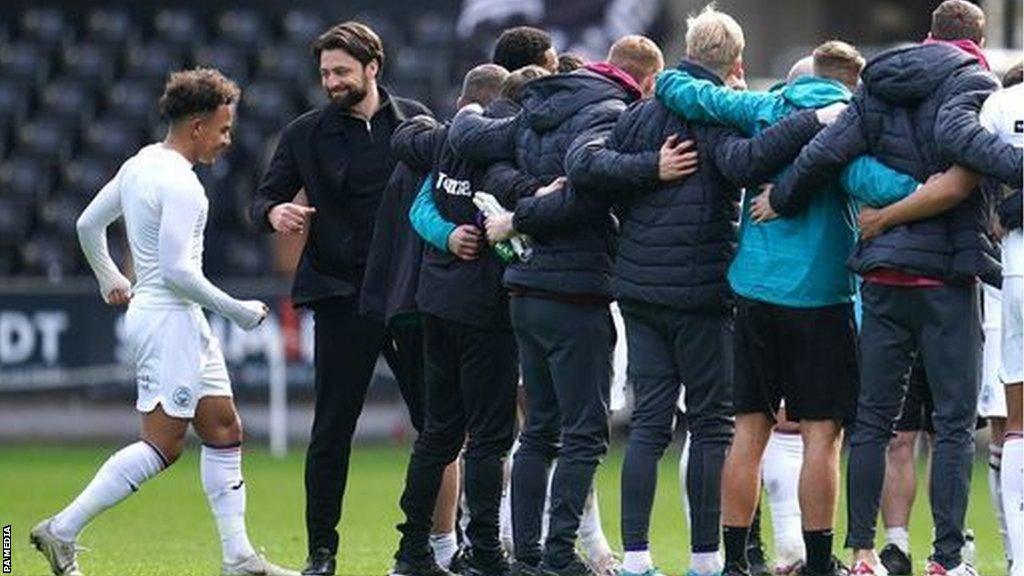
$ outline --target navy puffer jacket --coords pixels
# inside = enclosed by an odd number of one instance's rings
[[[725,275],[736,250],[740,187],[752,187],[766,181],[792,161],[802,148],[822,127],[813,110],[797,113],[750,139],[727,127],[689,123],[654,99],[633,104],[619,119],[608,139],[579,140],[566,158],[569,177],[579,194],[602,193],[614,198],[621,225],[613,278],[614,297],[693,311],[726,309],[731,291]],[[658,178],[658,151],[670,135],[696,141],[699,165],[695,173],[678,181],[660,182]],[[694,76],[722,85],[721,80],[711,71],[695,63],[685,61],[678,67]]]
[[[521,113],[514,118],[502,120],[487,119],[472,108],[465,109],[456,116],[449,133],[449,141],[456,152],[464,158],[483,164],[512,159],[517,167],[545,184],[564,174],[565,155],[573,141],[582,136],[609,131],[620,114],[637,96],[615,80],[587,70],[532,80],[525,88]],[[569,185],[561,191],[541,197],[532,196],[518,200],[513,221],[515,229],[533,237],[533,255],[527,262],[514,262],[505,272],[505,284],[516,289],[572,296],[592,296],[610,298],[610,284],[615,227],[607,199],[594,195],[580,195]]]
[[[772,192],[771,205],[782,216],[800,211],[812,193],[837,174],[849,162],[861,154],[871,154],[892,167],[922,181],[956,163],[1015,187],[1021,186],[1021,153],[978,124],[977,113],[985,97],[999,87],[995,77],[982,68],[974,57],[953,46],[938,43],[908,46],[887,51],[869,62],[862,75],[863,84],[842,116],[810,142]],[[960,205],[936,217],[893,228],[875,239],[859,243],[849,261],[850,269],[862,275],[876,269],[889,268],[957,283],[978,277],[997,278],[1000,268],[991,243],[985,235],[986,221],[981,194],[975,193]]]

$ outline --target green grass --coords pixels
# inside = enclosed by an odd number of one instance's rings
[[[137,495],[105,513],[86,529],[80,543],[92,550],[82,554],[80,563],[87,576],[173,575],[178,576],[219,574],[219,543],[199,480],[197,451],[193,446],[172,469],[145,485]],[[112,448],[0,447],[0,525],[13,524],[13,574],[39,576],[48,574],[46,564],[27,542],[29,530],[35,522],[65,505],[88,481]],[[398,538],[394,526],[399,520],[398,500],[408,452],[404,447],[362,446],[355,451],[341,532],[342,536],[340,575],[379,576],[385,573]],[[302,454],[298,450],[283,460],[274,460],[261,450],[247,451],[245,461],[248,495],[248,522],[251,540],[275,561],[298,568],[305,556]],[[685,573],[688,543],[679,502],[676,452],[664,458],[652,527],[652,550],[657,563],[672,575]],[[1006,573],[996,523],[990,507],[984,465],[979,461],[975,471],[968,524],[977,534],[979,571],[986,576]],[[623,452],[614,449],[598,476],[603,523],[612,545],[618,547],[619,469]],[[922,489],[912,520],[913,553],[919,567],[928,554],[931,526]],[[845,521],[841,503],[836,546],[841,545]]]

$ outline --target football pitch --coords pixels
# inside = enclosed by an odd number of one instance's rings
[[[194,443],[171,469],[148,483],[136,494],[89,525],[79,543],[89,550],[80,553],[80,564],[86,576],[183,576],[219,574],[219,542],[200,482],[197,448]],[[28,532],[36,521],[56,511],[82,489],[102,462],[117,447],[24,447],[0,448],[0,526],[12,525],[13,547],[10,564],[15,575],[44,576],[50,573],[43,559],[28,545]],[[358,446],[354,451],[342,526],[339,573],[348,576],[384,576],[398,539],[394,526],[400,519],[398,503],[408,452],[404,446]],[[270,559],[289,567],[300,568],[305,556],[303,480],[303,452],[295,449],[286,459],[275,460],[260,448],[253,448],[245,453],[244,469],[248,494],[248,526],[253,545],[264,550]],[[676,447],[663,459],[652,527],[652,551],[657,564],[670,576],[685,573],[688,551],[677,478],[678,451]],[[974,470],[968,525],[976,534],[979,573],[985,576],[1005,575],[1001,541],[989,500],[985,465],[979,458]],[[622,459],[621,444],[612,451],[599,472],[598,482],[603,526],[614,548],[618,549],[619,471]],[[932,533],[925,492],[921,483],[911,526],[916,573],[922,573]],[[845,534],[844,503],[840,504],[837,546]],[[765,539],[770,542],[770,522],[764,518]],[[839,557],[848,562],[845,551]]]

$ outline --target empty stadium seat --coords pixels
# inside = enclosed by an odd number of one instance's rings
[[[42,225],[65,237],[76,237],[76,222],[79,216],[87,205],[87,201],[73,194],[61,194],[58,190],[50,200],[44,203],[39,213],[39,220]]]
[[[0,121],[9,126],[9,125],[23,121],[27,114],[31,96],[33,91],[28,85],[14,81],[8,81],[4,78],[0,77]]]
[[[72,30],[63,13],[59,8],[29,8],[22,13],[20,19],[20,37],[50,48],[55,49],[72,40]]]
[[[128,49],[124,64],[124,78],[164,82],[170,72],[183,68],[184,60],[182,49],[173,45],[160,43],[135,44]]]
[[[77,79],[67,78],[60,78],[48,82],[40,93],[38,114],[66,120],[70,123],[75,124],[88,121],[95,114],[96,102],[92,89],[87,85],[82,83]]]
[[[78,272],[80,268],[79,264],[80,252],[77,241],[73,236],[69,237],[57,231],[41,228],[32,233],[27,242],[22,245],[20,253],[25,270],[29,275],[44,276],[55,281]]]
[[[321,34],[327,29],[328,22],[319,12],[306,9],[292,9],[286,12],[282,20],[282,31],[285,40],[291,43],[303,44],[308,46]]]
[[[206,37],[206,30],[199,18],[194,12],[186,9],[169,8],[158,10],[154,16],[153,25],[155,39],[164,43],[181,47],[186,47],[198,42],[203,42]]]
[[[20,153],[38,158],[53,166],[67,160],[71,155],[75,141],[76,129],[74,123],[66,118],[58,116],[49,116],[41,118],[35,118],[24,124],[17,127],[15,134],[15,142]]]
[[[264,80],[288,82],[295,86],[300,86],[317,82],[317,65],[314,61],[308,46],[290,45],[275,45],[265,47],[259,50],[256,59],[256,67],[254,75],[257,80]]]
[[[107,117],[90,122],[83,130],[81,148],[88,153],[109,158],[124,159],[134,154],[144,143],[144,135],[138,124],[115,117]]]
[[[450,18],[444,18],[439,13],[427,12],[416,18],[413,24],[413,41],[418,45],[438,47],[446,47],[451,45],[455,38],[455,24]]]
[[[158,117],[158,98],[162,92],[163,79],[158,80],[136,79],[126,79],[113,84],[106,93],[105,100],[107,113],[125,121],[132,121],[142,130]]]
[[[133,24],[131,16],[127,10],[110,7],[97,9],[90,12],[86,19],[84,35],[84,39],[88,42],[109,47],[122,48],[137,38],[137,31]]]
[[[9,197],[5,195],[0,195],[0,247],[6,247],[15,246],[26,238],[34,225],[34,218],[35,208],[31,203],[19,198]]]
[[[249,59],[247,51],[237,46],[225,44],[217,44],[206,46],[200,46],[193,53],[192,61],[195,66],[214,67],[240,85],[247,83],[249,78]]]
[[[63,193],[75,195],[80,198],[91,199],[116,173],[118,166],[117,160],[111,157],[89,155],[78,157],[64,164],[61,171],[61,189]]]
[[[280,129],[296,115],[298,110],[294,93],[289,85],[281,83],[257,82],[246,87],[241,102],[240,122],[257,121],[260,125],[273,129]]]
[[[73,78],[77,82],[94,88],[107,85],[114,78],[116,58],[119,54],[114,48],[94,44],[80,43],[66,46],[61,50],[58,59],[60,76],[64,78]]]
[[[268,39],[268,30],[259,11],[250,9],[234,9],[223,12],[217,20],[216,27],[216,36],[219,41],[244,46],[254,46]]]
[[[17,154],[7,159],[0,161],[0,189],[4,190],[3,197],[14,199],[18,198],[25,202],[35,203],[47,197],[51,190],[54,180],[52,167],[38,158]]]
[[[17,81],[34,86],[40,85],[48,78],[51,68],[48,50],[40,45],[25,42],[0,45],[0,79],[10,82]]]

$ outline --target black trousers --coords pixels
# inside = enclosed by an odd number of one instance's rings
[[[511,479],[513,535],[516,559],[535,566],[541,559],[548,568],[559,569],[572,562],[580,520],[596,469],[608,446],[608,407],[614,338],[614,327],[607,306],[571,304],[530,297],[515,297],[511,304],[512,321],[519,347],[527,405],[525,424],[514,460]],[[556,458],[557,462],[552,476],[549,529],[542,553],[540,540],[549,469]]]
[[[862,285],[863,319],[860,336],[862,355],[861,382],[856,418],[851,437],[847,480],[849,531],[846,541],[847,548],[872,549],[886,465],[885,451],[899,417],[907,386],[905,378],[917,352],[925,368],[927,384],[933,400],[932,418],[935,434],[930,483],[930,496],[934,528],[933,559],[948,569],[960,564],[964,521],[969,495],[974,446],[973,435],[981,376],[982,334],[977,286],[950,286],[919,288],[895,287],[866,282]]]
[[[424,339],[426,404],[424,428],[414,443],[400,503],[406,520],[397,526],[402,535],[395,559],[418,563],[432,557],[429,539],[433,512],[445,467],[457,458],[464,445],[465,475],[464,486],[470,517],[466,533],[474,560],[487,565],[502,558],[499,536],[499,511],[503,480],[504,461],[513,441],[516,387],[518,378],[516,346],[511,330],[479,328],[429,315],[423,317]]]
[[[626,326],[628,349],[628,378],[634,392],[635,404],[631,418],[629,437],[622,469],[622,537],[625,551],[647,550],[650,517],[656,488],[658,462],[672,439],[674,418],[681,385],[685,391],[686,415],[691,439],[687,483],[690,506],[692,552],[718,551],[721,508],[721,472],[733,432],[732,409],[733,351],[731,315],[727,312],[686,312],[662,306],[628,300],[619,302]]]
[[[305,466],[306,522],[309,552],[325,547],[333,553],[337,552],[339,536],[337,531],[347,479],[352,438],[378,356],[383,353],[394,373],[414,426],[421,426],[423,420],[422,339],[421,330],[416,322],[402,322],[389,331],[380,321],[359,315],[357,298],[334,298],[315,302],[311,305],[314,315],[315,412]]]

